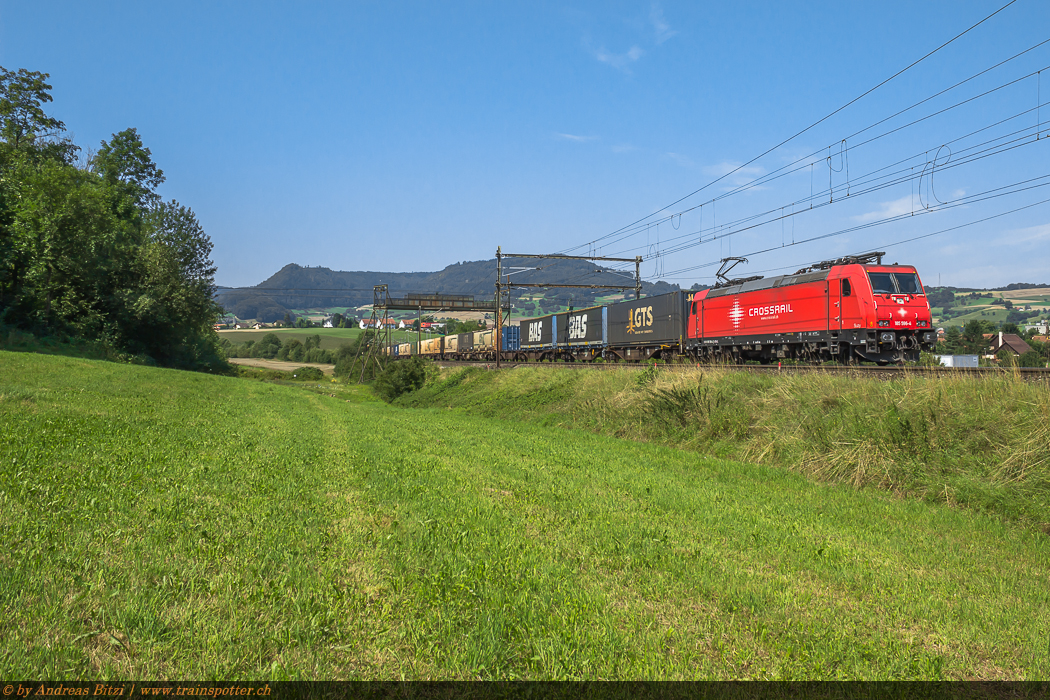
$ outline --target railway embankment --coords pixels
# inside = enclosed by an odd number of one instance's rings
[[[446,370],[420,390],[402,396],[394,402],[400,406],[453,408],[488,417],[527,421],[665,445],[714,456],[788,469],[818,480],[884,489],[901,495],[970,508],[1034,526],[1050,534],[1050,393],[1045,383],[1029,383],[1016,376],[935,378],[906,374],[887,382],[843,374],[763,375],[708,368],[671,372],[652,369],[642,371],[566,372],[552,368],[520,367],[499,373],[475,369]]]

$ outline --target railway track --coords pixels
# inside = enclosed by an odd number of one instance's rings
[[[757,374],[808,374],[821,373],[883,379],[920,376],[925,377],[948,378],[973,377],[977,378],[998,377],[1016,377],[1022,381],[1050,383],[1050,368],[1001,368],[995,367],[961,368],[897,366],[794,365],[763,365],[755,364],[733,365],[679,364],[657,364],[661,371],[680,371],[706,367],[731,371],[751,372]],[[520,367],[550,367],[569,370],[642,370],[650,365],[639,363],[584,363],[562,362],[502,362],[500,368],[509,369]],[[438,366],[449,368],[475,367],[492,370],[496,369],[495,361],[437,361]]]

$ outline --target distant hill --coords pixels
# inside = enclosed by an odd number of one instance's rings
[[[255,287],[238,289],[220,288],[216,296],[218,302],[239,318],[253,318],[266,322],[278,321],[291,309],[317,309],[372,304],[374,285],[387,284],[391,296],[402,296],[409,292],[422,293],[470,294],[480,298],[491,298],[495,290],[496,260],[458,262],[436,272],[399,273],[366,271],[335,271],[325,267],[305,267],[291,263]],[[539,268],[515,272],[511,278],[512,283],[559,283],[570,284],[633,285],[633,267],[628,271],[611,270],[580,260],[514,259],[504,262],[506,272],[508,264],[518,268]],[[514,297],[543,294],[548,300],[572,298],[575,307],[594,305],[598,298],[616,292],[602,289],[553,289],[549,290],[514,290]],[[642,281],[642,292],[646,297],[676,291],[680,286],[663,282],[651,283]]]
[[[1030,289],[1037,289],[1050,288],[1050,283],[1012,283],[1005,286],[990,288],[955,287],[951,286],[938,287],[934,286],[927,286],[927,290],[943,290],[951,292],[965,293],[999,291],[1014,291]]]

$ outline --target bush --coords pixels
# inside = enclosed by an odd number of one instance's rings
[[[1020,367],[1033,368],[1040,368],[1046,366],[1046,362],[1040,354],[1035,350],[1029,350],[1029,351],[1020,356],[1017,361]]]
[[[281,349],[282,343],[278,335],[274,333],[267,333],[262,339],[253,345],[251,352],[252,357],[267,359],[273,359],[277,356]]]
[[[369,352],[369,345],[375,340],[375,331],[367,330],[351,343],[343,343],[334,354],[330,354],[331,361],[335,364],[335,376],[346,381],[356,381],[362,376],[369,381],[377,376],[377,364],[374,357],[365,362]],[[362,374],[362,365],[364,365],[364,371]]]
[[[303,366],[293,371],[293,378],[300,380],[311,381],[317,381],[323,379],[324,375],[321,369],[315,367]]]
[[[429,360],[416,356],[390,363],[376,378],[373,387],[375,393],[388,402],[392,401],[403,394],[420,389],[425,385],[427,379]]]

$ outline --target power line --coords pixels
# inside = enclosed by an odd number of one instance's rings
[[[578,249],[586,245],[591,245],[612,236],[640,223],[679,203],[736,173],[817,126],[901,75],[912,68],[998,14],[1018,0],[1011,0],[1000,8],[923,56],[850,101],[813,123],[755,157],[703,186],[654,212],[612,232],[584,244],[560,251],[565,252]]]
[[[696,241],[677,245],[662,251],[662,255],[669,255],[720,239],[820,209],[847,200],[833,196],[835,191],[847,187],[855,188],[849,197],[852,201],[860,196],[908,182],[932,177],[933,173],[957,168],[1025,146],[1037,143],[1030,132],[1037,127],[1029,126],[970,146],[955,153],[953,162],[937,165],[928,172],[924,170],[915,173],[913,168],[903,168],[875,177],[877,174],[929,153],[931,148],[859,176],[851,183],[819,191],[808,197],[778,206],[707,229],[711,236],[704,240],[705,229],[694,230],[667,240],[667,243],[699,237]],[[1037,110],[1036,106],[1000,121],[943,143],[941,148]],[[744,227],[740,225],[778,213],[781,215]],[[616,251],[623,254],[642,249],[643,245]],[[797,211],[795,207],[809,203],[808,207]],[[990,144],[998,144],[982,151],[977,150]],[[791,213],[784,213],[789,206],[793,209]],[[928,158],[922,165],[930,166]]]
[[[627,239],[654,225],[658,226],[663,222],[672,221],[675,216],[681,217],[684,213],[688,213],[704,206],[753,188],[758,187],[800,171],[815,164],[817,161],[807,162],[811,158],[830,147],[824,147],[812,153],[784,166],[707,201],[702,204],[662,217],[657,221],[625,230],[623,235],[605,245],[610,245]],[[848,147],[847,151],[852,151],[872,143],[880,139],[974,101],[993,94],[998,91],[1040,74],[1042,70],[1049,70],[1050,65],[1001,84],[987,91],[960,101],[903,125],[889,130],[868,139],[858,144]],[[1014,115],[1009,118],[944,143],[951,144],[985,130],[1034,111],[1038,111],[1041,105],[1037,104],[1037,106]],[[795,204],[818,200],[827,194],[833,193],[833,188],[814,193],[810,198],[801,200]],[[885,122],[889,118],[878,121],[873,125],[860,130],[842,140],[840,144],[866,131],[874,126]],[[899,111],[895,116],[904,113],[913,107],[923,103],[933,98],[927,98],[904,110]],[[885,166],[868,174],[869,175],[896,164],[904,162],[910,158],[905,158],[890,166]],[[1015,56],[1019,56],[1050,41],[1047,40]],[[695,235],[696,231],[679,237],[680,238]],[[847,178],[847,197],[850,193],[848,189],[851,183]],[[641,250],[641,245],[627,250]],[[991,69],[987,69],[975,75],[980,75]],[[743,220],[747,220],[761,215],[755,215]],[[729,223],[724,223],[720,228],[725,228]],[[860,179],[868,176],[861,174]],[[966,80],[969,80],[977,76],[972,76]],[[740,223],[740,219],[732,223]],[[943,94],[946,90],[936,94]],[[966,81],[955,84],[960,85]],[[763,212],[767,214],[771,212]]]
[[[982,223],[1045,204],[1050,203],[1050,198],[1042,200],[983,218],[933,232],[911,237],[890,243],[879,243],[869,247],[875,249],[884,249],[939,235]],[[776,268],[754,271],[757,273],[776,272],[793,269],[799,269],[818,263],[818,259]],[[752,253],[747,253],[746,256],[758,255],[765,251],[757,251]],[[706,266],[712,266],[719,263],[712,263]]]
[[[745,257],[761,254],[871,228],[917,216],[948,210],[1034,189],[1050,186],[1050,182],[1030,184],[1050,178],[1050,174],[1044,175],[954,200],[932,209],[897,215],[801,240],[790,244],[772,247],[746,253]],[[668,277],[679,274],[717,265],[718,261],[679,269],[668,273]],[[1031,207],[1025,206],[1005,213],[1011,213]],[[968,223],[978,223],[988,220],[987,218]],[[927,236],[923,235],[915,238],[916,241]],[[962,225],[945,231],[964,227]]]

